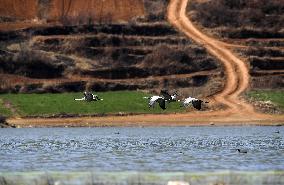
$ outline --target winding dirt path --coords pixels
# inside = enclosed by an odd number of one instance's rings
[[[253,107],[242,100],[240,100],[239,95],[245,91],[248,87],[250,78],[248,68],[244,62],[237,57],[221,42],[204,34],[196,28],[193,24],[188,18],[186,14],[186,8],[189,0],[171,0],[168,9],[168,18],[169,22],[173,24],[177,28],[186,35],[198,43],[204,46],[208,51],[222,62],[225,68],[225,72],[227,77],[225,87],[220,93],[215,95],[214,99],[219,103],[225,104],[229,109],[232,112],[255,113]]]

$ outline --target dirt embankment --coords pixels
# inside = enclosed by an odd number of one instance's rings
[[[29,21],[38,22],[42,21],[47,22],[60,22],[64,24],[78,24],[100,22],[111,22],[128,21],[133,18],[143,16],[144,14],[144,6],[143,1],[139,0],[83,0],[85,1],[77,0],[24,0],[26,1],[18,0],[2,0],[0,6],[0,17],[4,22],[8,21]]]
[[[57,118],[43,119],[39,118],[23,119],[8,119],[7,121],[10,125],[18,127],[128,127],[135,126],[133,127],[142,126],[158,127],[161,126],[226,126],[230,125],[235,126],[246,126],[250,125],[265,126],[284,126],[284,116],[274,116],[274,115],[262,117],[247,116],[245,117],[241,115],[237,114],[232,115],[231,113],[225,112],[191,112],[193,113],[181,114],[157,115],[143,115],[121,116],[93,117],[65,118]]]

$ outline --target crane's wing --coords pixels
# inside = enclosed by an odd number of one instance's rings
[[[164,110],[166,109],[165,99],[161,98],[160,98],[156,100],[158,101],[156,102],[158,102],[160,107]]]
[[[164,90],[161,90],[160,94],[161,92],[161,94],[164,98],[166,100],[170,101],[172,98],[170,94],[169,95],[168,91]]]
[[[98,95],[94,95],[93,93],[93,100],[98,101],[98,100],[102,100],[101,97],[100,99]]]
[[[199,110],[201,110],[201,105],[203,101],[201,100],[193,100],[192,103],[193,107]]]

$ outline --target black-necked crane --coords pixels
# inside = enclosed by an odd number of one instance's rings
[[[160,107],[164,110],[166,109],[165,103],[166,99],[165,101],[164,97],[155,95],[154,96],[148,97],[143,97],[149,100],[149,104],[148,102],[149,108],[154,108],[155,104],[158,103]]]
[[[155,104],[158,103],[160,107],[164,110],[166,109],[166,102],[167,102],[171,103],[169,102],[177,101],[177,93],[175,93],[172,95],[169,94],[168,91],[164,90],[161,90],[160,94],[161,94],[160,96],[156,95],[149,97],[143,97],[149,99],[149,104],[148,102],[149,108],[154,108]]]
[[[94,101],[101,101],[104,99],[100,99],[98,96],[98,95],[93,94],[89,92],[84,91],[86,92],[83,93],[84,97],[79,99],[73,99],[76,101],[89,101],[87,102]]]
[[[201,100],[196,98],[191,97],[187,97],[189,98],[184,99],[182,103],[183,108],[184,107],[186,107],[190,106],[191,103],[195,109],[200,110],[201,110],[202,104],[203,103],[209,103],[209,102]]]

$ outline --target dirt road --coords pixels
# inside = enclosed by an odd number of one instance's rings
[[[239,98],[239,95],[245,91],[249,85],[249,73],[248,68],[244,62],[237,57],[221,42],[204,34],[196,28],[192,22],[188,18],[186,14],[186,8],[189,0],[171,0],[170,4],[168,8],[168,20],[177,28],[186,35],[198,43],[204,46],[208,51],[222,62],[225,68],[227,79],[225,87],[220,93],[215,95],[214,99],[219,103],[225,104],[232,112],[243,112],[250,113],[254,112],[253,108],[248,104],[244,101]]]

